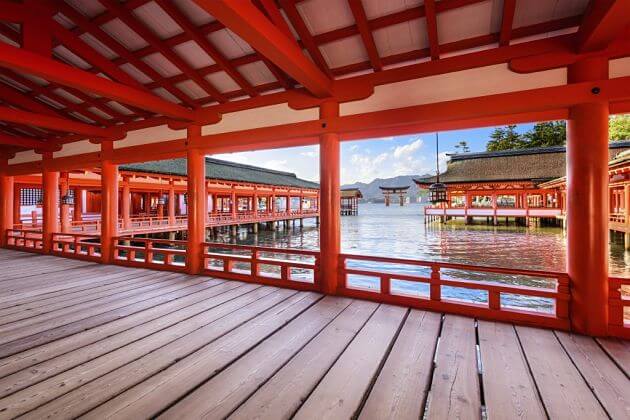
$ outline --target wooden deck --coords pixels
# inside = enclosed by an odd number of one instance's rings
[[[630,343],[616,340],[598,340],[564,333],[427,312],[369,302],[196,276],[96,264],[0,249],[0,418],[96,418],[144,418],[154,416],[169,418],[312,418],[412,419],[481,418],[630,418]]]

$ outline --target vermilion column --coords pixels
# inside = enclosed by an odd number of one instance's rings
[[[232,219],[236,219],[237,209],[237,199],[235,191],[233,190],[231,193],[231,215]]]
[[[70,231],[70,223],[69,204],[64,204],[62,199],[60,205],[60,222],[61,232],[65,233]],[[68,195],[68,190],[69,176],[67,172],[65,172],[60,175],[61,180],[60,183],[60,198]]]
[[[6,246],[6,241],[7,229],[11,229],[13,227],[14,197],[14,178],[6,173],[8,163],[8,159],[4,158],[0,158],[0,246]]]
[[[20,224],[21,222],[21,187],[18,185],[14,185],[13,211],[13,223],[16,224]]]
[[[172,179],[170,182],[168,200],[168,214],[169,224],[174,224],[175,222],[175,197],[174,182]]]
[[[74,193],[74,209],[73,220],[76,221],[81,221],[82,219],[83,207],[83,195],[84,189],[80,188],[75,188]]]
[[[129,181],[129,177],[123,177],[122,190],[121,205],[123,226],[126,230],[131,228],[130,214],[131,212],[131,195]]]
[[[107,158],[107,154],[112,151],[112,141],[102,142],[101,149],[104,157],[101,166],[101,251],[103,263],[112,263],[114,256],[114,245],[113,240],[118,234],[118,166]]]
[[[334,294],[340,285],[339,266],[339,256],[341,248],[340,215],[340,143],[338,134],[327,133],[320,137],[320,228],[319,232],[320,250],[320,271],[323,293]],[[339,115],[339,104],[332,102],[326,102],[320,106],[320,119],[332,118]]]
[[[58,214],[59,203],[58,198],[59,172],[53,171],[49,169],[49,164],[52,158],[52,153],[48,152],[43,154],[42,194],[42,217],[43,253],[49,253],[52,248],[52,234],[59,231]]]
[[[599,336],[607,335],[608,324],[608,147],[608,104],[598,100],[597,94],[593,93],[593,102],[578,105],[571,108],[567,128],[567,268],[571,281],[572,300],[571,305],[571,319],[573,329],[580,333]],[[608,59],[591,59],[581,61],[569,67],[568,77],[570,83],[608,79]]]
[[[187,166],[188,228],[187,261],[188,269],[189,273],[194,274],[199,273],[202,269],[203,264],[202,251],[202,244],[205,238],[205,224],[207,209],[207,192],[205,178],[205,158],[203,153],[199,150],[190,148],[187,152]],[[192,126],[188,128],[188,141],[192,142],[193,139],[201,135],[201,127],[197,126]]]

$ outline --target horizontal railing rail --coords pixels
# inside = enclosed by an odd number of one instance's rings
[[[114,261],[116,264],[129,266],[176,271],[185,271],[187,266],[186,249],[187,241],[175,240],[168,240],[144,238],[134,238],[123,236],[113,238],[114,256]]]
[[[320,274],[318,268],[319,252],[286,248],[277,248],[203,242],[203,269],[205,274],[223,278],[267,284],[303,290],[320,290]]]
[[[344,295],[404,305],[502,321],[515,321],[554,328],[569,329],[569,304],[570,300],[569,279],[566,273],[493,267],[476,266],[467,264],[433,262],[408,259],[342,254],[340,258],[341,280],[340,293]],[[531,283],[546,287],[525,286],[505,283],[514,280],[514,276],[525,276]],[[507,280],[495,275],[507,275]],[[497,278],[486,278],[487,274]],[[523,304],[529,301],[530,305]]]
[[[51,253],[67,257],[95,261],[101,261],[101,249],[100,236],[96,235],[88,235],[80,233],[52,233],[52,242]]]
[[[609,277],[609,333],[618,337],[630,339],[630,278]]]

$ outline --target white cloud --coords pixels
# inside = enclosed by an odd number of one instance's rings
[[[411,154],[415,152],[421,148],[424,142],[419,138],[412,142],[405,145],[396,147],[394,150],[394,157],[399,158],[406,157]]]

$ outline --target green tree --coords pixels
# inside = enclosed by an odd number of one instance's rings
[[[454,146],[457,151],[461,153],[466,153],[470,152],[470,148],[467,143],[466,141],[460,141],[459,143]]]
[[[516,131],[516,125],[509,125],[505,127],[497,127],[490,135],[491,139],[487,145],[487,151],[497,151],[523,148],[523,141],[520,135]]]
[[[615,115],[610,117],[609,126],[609,134],[610,140],[615,141],[626,140],[630,140],[630,114],[623,115]]]
[[[549,147],[554,146],[561,146],[566,144],[566,125],[565,121],[550,121],[535,124],[532,130],[531,130],[523,134],[523,148]]]

